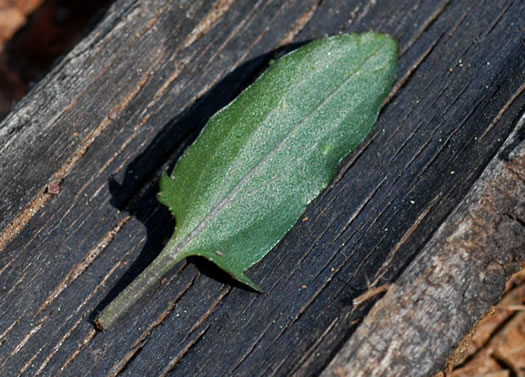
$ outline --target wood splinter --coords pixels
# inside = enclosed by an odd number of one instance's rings
[[[371,288],[369,289],[365,292],[357,297],[353,300],[353,304],[354,308],[356,308],[361,305],[365,302],[378,295],[384,293],[386,293],[393,285],[392,283],[388,283],[377,287]]]

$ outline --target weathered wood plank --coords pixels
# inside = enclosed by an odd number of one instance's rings
[[[353,311],[352,300],[370,285],[395,280],[460,200],[508,135],[524,105],[525,63],[522,58],[524,4],[513,2],[414,1],[381,3],[361,1],[144,1],[118,1],[98,27],[55,67],[0,125],[0,232],[0,375],[227,375],[264,376],[317,375],[356,328],[351,322],[362,317],[366,307]],[[283,44],[303,41],[338,32],[372,29],[390,33],[401,43],[400,80],[367,144],[343,163],[336,183],[308,208],[305,218],[263,261],[248,272],[251,278],[268,292],[261,296],[244,290],[201,260],[190,260],[166,276],[166,280],[107,334],[94,332],[90,319],[158,253],[174,225],[167,211],[155,202],[160,170],[172,163],[209,117],[246,86]],[[55,196],[44,191],[49,181],[60,182],[60,192]]]
[[[520,266],[525,259],[525,114],[523,114],[515,129],[460,204],[440,227],[416,258],[396,282],[388,288],[388,292],[373,308],[349,340],[321,375],[322,377],[335,376],[430,376],[443,369],[458,342],[472,329],[480,317],[488,311],[503,293],[506,281]]]

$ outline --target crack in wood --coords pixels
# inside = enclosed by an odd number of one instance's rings
[[[168,316],[173,310],[182,297],[194,284],[197,279],[200,275],[195,275],[182,289],[178,291],[176,296],[161,314],[157,318],[137,340],[130,348],[141,348],[145,345],[145,341],[153,332],[157,327],[161,325]]]
[[[413,45],[436,21],[450,4],[452,0],[446,0],[442,5],[433,12],[430,16],[426,18],[421,27],[415,34],[406,44],[400,52],[400,57],[404,55]],[[396,33],[401,26],[401,23],[396,31]],[[441,36],[435,41],[437,42],[441,37]]]
[[[161,84],[155,93],[151,102],[146,105],[146,109],[150,109],[154,104],[158,102],[159,99],[163,97],[166,91],[170,86],[179,76],[186,66],[193,58],[195,51],[191,55],[178,61],[174,65],[174,71],[165,79],[163,84]],[[146,120],[153,114],[147,114],[145,118]]]
[[[110,231],[106,233],[98,243],[90,250],[84,256],[81,261],[72,268],[41,305],[37,311],[35,317],[44,311],[57,297],[89,267],[112,241],[126,223],[130,220],[131,216],[127,215],[120,220]]]
[[[6,362],[13,356],[19,352],[25,346],[32,336],[34,336],[42,327],[44,322],[47,317],[48,316],[41,318],[36,325],[31,328],[31,329],[24,337],[15,347],[13,351],[9,353],[2,363],[5,365],[5,361]]]
[[[511,96],[508,100],[498,112],[494,119],[492,121],[479,138],[480,142],[486,136],[501,119],[504,114],[510,107],[514,102],[525,90],[525,81]]]
[[[84,305],[98,292],[98,290],[104,286],[107,280],[117,268],[121,265],[123,260],[130,254],[132,250],[129,250],[112,268],[97,287],[92,291],[90,295],[86,297],[82,304],[78,306],[74,313],[71,314],[65,322],[71,318],[75,313],[79,312]],[[66,368],[68,364],[74,360],[85,346],[93,339],[97,332],[95,329],[92,329],[88,335],[80,344],[61,369],[61,373]],[[150,330],[145,332],[134,345],[133,347],[137,347],[137,342],[143,338],[145,338],[151,334],[154,327],[158,326],[173,308],[170,309],[162,313],[158,320]],[[76,327],[85,319],[83,315],[63,337],[61,341],[62,344],[73,332]],[[53,354],[48,356],[37,372],[41,372],[49,362],[58,350],[58,348],[55,348]],[[187,289],[183,289],[173,302],[173,307],[179,299],[187,290]],[[193,279],[187,287],[188,288],[193,284]]]
[[[131,347],[131,348],[118,363],[116,363],[110,371],[108,376],[114,377],[123,372],[145,347],[149,340],[149,338],[156,328],[160,326],[173,310],[183,295],[193,286],[195,281],[199,275],[196,275],[178,292],[176,296],[161,313],[154,322],[150,324],[147,328],[137,339]]]
[[[338,241],[341,236],[343,235],[353,222],[363,210],[371,201],[373,197],[374,197],[385,182],[387,178],[385,177],[380,180],[376,186],[371,189],[366,197],[364,197],[360,204],[356,207],[352,214],[344,224],[340,231],[336,234],[333,240],[334,242]],[[348,237],[345,241],[345,244],[348,240]]]
[[[508,2],[505,8],[495,18],[492,23],[486,30],[487,30],[483,37],[484,38],[490,34],[500,22],[500,21],[505,14],[507,13],[508,9],[512,6],[512,2]]]
[[[33,199],[6,227],[0,234],[0,253],[4,250],[8,243],[12,240],[28,225],[30,221],[45,205],[54,195],[47,192],[47,183],[36,195]],[[113,121],[107,116],[102,122],[89,132],[86,136],[80,143],[77,149],[55,173],[53,173],[49,181],[62,183],[85,154],[98,137],[105,131]],[[148,72],[143,75],[134,89],[121,100],[119,104],[113,107],[113,109],[119,108],[120,109],[126,108],[137,95],[149,79],[152,73]]]
[[[18,320],[12,322],[6,329],[1,335],[0,333],[0,346],[5,342],[6,338],[6,336],[12,329],[19,322],[21,318],[16,319]]]
[[[231,291],[232,287],[226,287],[221,291],[219,295],[211,304],[206,312],[193,324],[186,337],[185,340],[198,328],[206,321],[215,310],[218,306],[223,300]]]
[[[414,73],[431,53],[440,40],[440,38],[436,38],[431,44],[416,60],[407,70],[401,78],[397,80],[390,92],[383,102],[383,106],[386,106],[396,95],[408,82]]]
[[[272,327],[272,323],[269,323],[260,333],[254,341],[250,345],[246,347],[246,352],[245,352],[231,369],[231,373],[233,376],[235,372],[241,365],[249,356],[260,342],[261,340],[268,332]]]
[[[75,359],[86,346],[94,339],[97,334],[97,332],[95,329],[91,329],[87,336],[82,340],[78,346],[71,354],[60,369],[59,370],[55,377],[59,377],[63,372],[67,370],[68,367]]]
[[[218,20],[229,10],[234,2],[234,0],[218,0],[213,6],[209,13],[199,22],[186,38],[183,44],[183,48],[187,48],[194,43],[204,35],[208,33],[215,25]]]
[[[316,0],[310,7],[308,10],[298,17],[296,21],[292,26],[281,39],[278,43],[278,46],[281,47],[292,43],[295,38],[303,29],[307,25],[314,15],[316,11],[322,2],[324,0]]]
[[[469,11],[465,12],[464,12],[460,18],[458,20],[452,27],[447,34],[445,40],[444,38],[444,43],[447,43],[449,39],[453,36],[458,29],[463,23],[466,18],[470,13]]]
[[[207,63],[202,69],[202,75],[208,75],[212,66],[211,62],[224,50],[227,45],[243,28],[252,17],[263,1],[264,0],[258,0],[257,2],[250,11],[238,24],[227,38],[215,51],[212,56],[207,59]],[[191,99],[191,102],[195,102],[216,85],[219,80],[224,76],[224,71],[218,73],[214,79],[212,80]],[[254,46],[254,42],[251,45],[247,47],[245,53],[233,64],[229,70],[229,73],[233,71],[243,62],[245,57],[249,54]],[[263,11],[272,1],[265,1],[263,8],[259,11]]]
[[[308,366],[310,363],[307,361],[315,357],[317,351],[324,341],[328,338],[330,333],[341,320],[339,317],[337,317],[331,321],[326,328],[304,354],[297,362],[294,368],[290,371],[289,376],[303,376],[307,374]],[[278,371],[278,368],[274,369]]]
[[[165,367],[159,375],[159,377],[165,377],[174,369],[176,365],[190,350],[205,334],[208,330],[210,328],[211,324],[205,328],[192,340],[175,356]]]
[[[347,22],[347,26],[351,25],[353,22],[357,23],[363,18],[367,15],[371,8],[372,8],[377,5],[377,0],[368,0],[370,1],[362,2],[351,12],[350,17]],[[361,11],[361,4],[364,4],[362,3],[366,4],[362,7],[362,14],[358,12]]]
[[[414,233],[428,215],[438,201],[441,199],[442,193],[438,193],[428,204],[425,209],[421,212],[414,222],[409,228],[401,237],[397,243],[392,249],[385,260],[382,265],[378,270],[372,283],[372,287],[375,287],[384,276],[387,270],[389,265],[393,260],[398,252],[405,244],[408,240]]]
[[[66,340],[72,335],[74,331],[85,319],[85,315],[79,318],[73,325],[60,339],[55,345],[52,350],[44,360],[33,376],[35,377],[39,375],[45,368],[62,347]],[[68,319],[63,322],[67,322],[72,316],[71,314]],[[43,347],[38,351],[42,351]]]
[[[387,370],[395,375],[401,375],[403,368],[411,361],[405,350],[410,337],[424,337],[428,345],[432,344],[431,337],[442,336],[440,330],[428,328],[430,323],[434,326],[447,325],[447,320],[426,321],[426,327],[410,320],[410,313],[432,316],[438,313],[455,319],[454,331],[463,331],[471,326],[468,322],[472,312],[483,310],[493,298],[493,291],[499,283],[504,281],[503,276],[511,272],[506,263],[504,267],[496,250],[507,250],[515,264],[525,256],[523,238],[517,240],[510,227],[502,227],[502,222],[498,220],[509,206],[514,208],[514,195],[506,196],[497,192],[505,187],[518,195],[523,188],[514,187],[504,168],[504,163],[495,158],[491,162],[470,192],[425,245],[424,250],[405,272],[399,281],[372,310],[347,344],[321,375],[329,377],[334,367],[342,367],[346,372],[357,371],[356,376],[379,376]],[[459,296],[463,302],[463,315],[448,313],[448,302]],[[485,285],[486,297],[472,296],[473,285]],[[419,376],[428,372],[428,366],[418,371]],[[521,242],[521,247],[510,247],[511,242]],[[517,151],[510,159],[515,160],[520,158]],[[394,372],[390,369],[393,364],[400,369]],[[512,133],[500,150],[513,138]],[[389,316],[388,326],[384,321],[385,316]],[[358,357],[361,352],[369,357]],[[406,358],[406,362],[401,362],[400,357]],[[427,258],[428,262],[424,263],[421,258]],[[454,336],[453,331],[445,336]],[[474,222],[477,217],[482,223]],[[481,274],[473,274],[478,269]],[[364,361],[373,365],[363,365]],[[513,133],[518,132],[519,124]],[[404,336],[394,335],[403,332]],[[525,119],[524,114],[519,123]]]
[[[42,351],[42,347],[40,350],[31,357],[19,371],[18,374],[19,376],[25,373],[26,370],[30,367],[34,360],[40,353]]]

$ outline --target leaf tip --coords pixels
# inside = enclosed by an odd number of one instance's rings
[[[258,293],[264,293],[264,290],[263,290],[249,279],[244,273],[237,273],[232,275],[238,281],[252,289]]]

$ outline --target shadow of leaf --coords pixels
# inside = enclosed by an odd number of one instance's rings
[[[243,64],[229,74],[188,109],[165,124],[146,149],[127,166],[121,184],[113,177],[109,183],[112,205],[122,211],[126,211],[144,224],[147,234],[147,240],[139,256],[100,303],[90,317],[92,319],[149,265],[160,252],[174,231],[175,221],[167,208],[161,205],[156,198],[158,191],[160,175],[165,169],[172,170],[176,162],[187,146],[191,145],[210,117],[230,102],[244,89],[257,78],[262,71],[266,69],[271,60],[299,47],[308,42],[303,42],[285,46],[255,58]],[[200,272],[216,280],[226,284],[247,289],[213,264],[201,258],[196,257],[187,259],[196,266]]]

